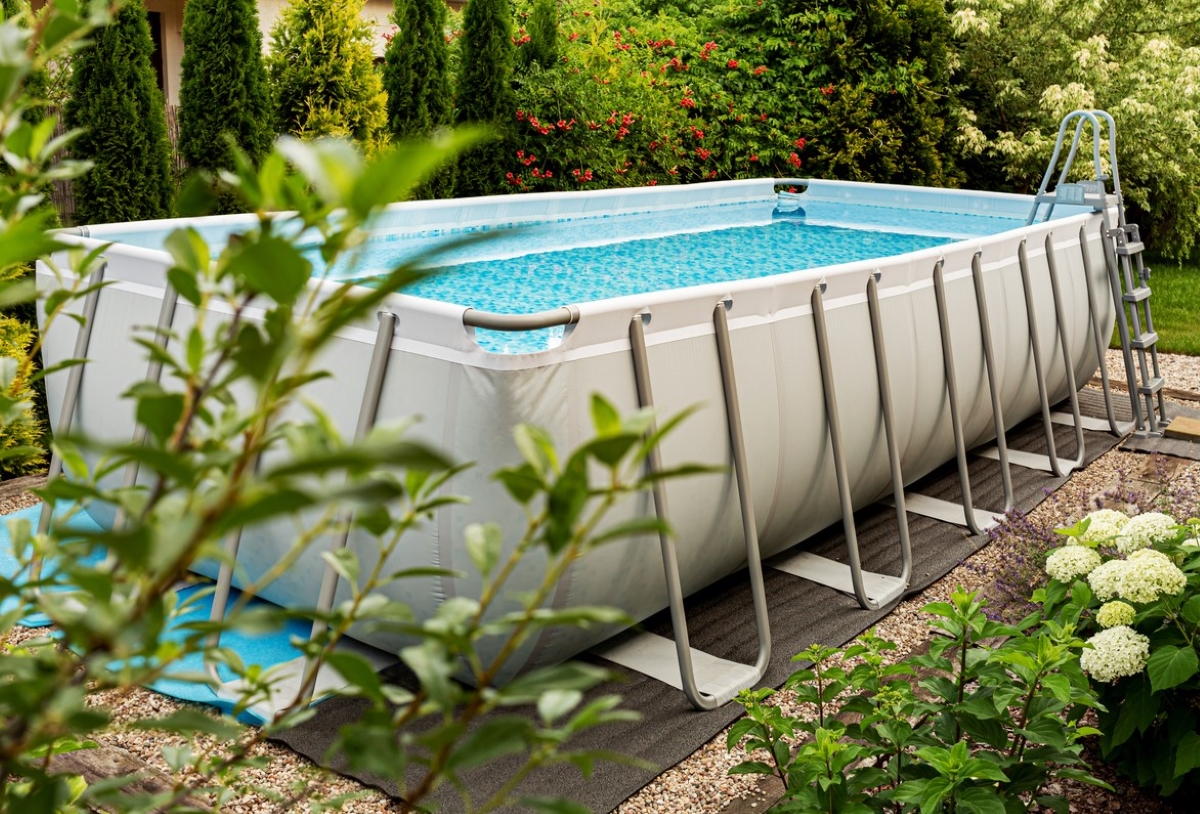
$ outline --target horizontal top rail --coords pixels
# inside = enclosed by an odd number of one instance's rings
[[[528,314],[503,314],[468,308],[463,313],[463,322],[464,326],[502,331],[525,331],[551,327],[576,324],[580,318],[578,306],[570,305],[550,310]]]

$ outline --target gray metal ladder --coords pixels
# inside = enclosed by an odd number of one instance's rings
[[[1065,116],[1060,125],[1053,154],[1034,199],[1026,224],[1050,218],[1056,205],[1089,206],[1102,214],[1104,225],[1104,246],[1125,365],[1135,432],[1146,435],[1161,435],[1163,425],[1168,421],[1163,394],[1164,380],[1160,370],[1150,303],[1149,270],[1144,265],[1142,255],[1144,248],[1137,225],[1127,223],[1117,164],[1115,122],[1110,114],[1101,110],[1076,110]],[[1091,124],[1094,179],[1075,182],[1067,181],[1085,126]],[[1052,192],[1048,188],[1057,167],[1068,129],[1075,122],[1070,148]],[[1107,192],[1109,176],[1105,175],[1100,144],[1106,136],[1108,143],[1108,158],[1111,171],[1112,193]],[[1105,386],[1106,406],[1110,403],[1110,391]],[[1114,226],[1110,209],[1115,207],[1117,216]],[[1101,371],[1105,371],[1104,360],[1100,358]]]

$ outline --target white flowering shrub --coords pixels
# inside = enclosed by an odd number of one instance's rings
[[[1168,515],[1157,512],[1146,512],[1129,519],[1114,541],[1119,552],[1128,555],[1137,550],[1147,548],[1158,543],[1165,543],[1175,536],[1177,524],[1174,519]]]
[[[1093,680],[1109,683],[1121,678],[1137,675],[1143,671],[1150,656],[1150,641],[1148,637],[1138,633],[1130,627],[1122,625],[1103,630],[1086,641],[1091,649],[1085,649],[1080,656],[1080,666]]]
[[[1200,49],[1194,46],[1195,0],[1157,0],[1153,5],[1153,24],[1139,27],[1130,22],[1146,20],[1146,0],[1083,2],[1076,0],[953,0],[951,21],[956,38],[961,110],[958,145],[970,187],[1034,191],[1050,158],[1061,117],[1076,108],[1107,109],[1117,121],[1120,174],[1127,201],[1143,210],[1142,225],[1153,227],[1153,247],[1174,258],[1189,255],[1200,225],[1200,113]],[[1092,170],[1090,159],[1075,162],[1080,172]]]
[[[1119,626],[1127,626],[1132,624],[1136,615],[1136,609],[1125,601],[1108,601],[1096,612],[1096,621],[1103,628],[1111,628]]]
[[[1071,538],[1073,542],[1080,544],[1102,544],[1112,540],[1119,535],[1131,519],[1122,512],[1110,509],[1100,509],[1087,515],[1082,519],[1088,522],[1087,528],[1078,536]]]
[[[1047,558],[1045,567],[1047,574],[1053,578],[1062,582],[1071,582],[1078,578],[1087,576],[1096,568],[1101,565],[1101,556],[1095,550],[1076,545],[1068,545],[1050,552]]]
[[[1079,666],[1094,682],[1103,708],[1098,713],[1101,753],[1123,773],[1167,796],[1200,779],[1200,730],[1194,711],[1200,690],[1200,581],[1200,519],[1181,524],[1167,513],[1141,513],[1122,525],[1115,511],[1058,531],[1077,543],[1054,550],[1047,559],[1048,584],[1034,593],[1047,620],[1075,627],[1077,635],[1085,637],[1089,646],[1079,657]],[[1108,523],[1102,538],[1087,540],[1088,533]],[[1083,551],[1096,557],[1086,562]],[[1102,545],[1105,538],[1115,545]]]

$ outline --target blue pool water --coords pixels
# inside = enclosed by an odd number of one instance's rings
[[[619,296],[755,278],[854,261],[889,257],[965,239],[999,233],[1023,225],[1023,218],[889,207],[785,194],[756,202],[695,206],[690,208],[576,216],[553,221],[426,228],[409,223],[405,211],[382,215],[366,243],[341,267],[325,269],[315,244],[307,253],[318,276],[371,284],[371,279],[409,260],[437,271],[404,293],[502,314],[530,313]],[[541,351],[561,340],[562,328],[512,333],[476,330],[476,339],[484,349],[505,354]],[[161,248],[172,227],[138,230],[113,235],[111,239],[148,248]],[[198,227],[215,253],[221,250],[231,234],[247,227],[227,224]]]
[[[649,214],[511,229],[475,246],[462,247],[437,265],[435,274],[406,290],[408,294],[497,313],[523,314],[620,296],[747,279],[860,260],[889,257],[1020,226],[1012,219],[823,203],[820,207],[785,210],[757,207],[755,212],[735,211],[745,207],[711,207],[693,211]],[[331,275],[361,279],[369,285],[370,269],[387,269],[446,240],[446,236],[383,237],[372,240],[354,263],[358,271]],[[546,349],[561,340],[563,328],[524,332],[476,331],[476,339],[487,351],[520,354]],[[754,222],[732,226],[741,219]]]

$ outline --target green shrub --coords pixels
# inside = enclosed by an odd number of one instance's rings
[[[1067,544],[1050,552],[1045,564],[1049,583],[1034,595],[1048,617],[1078,618],[1080,635],[1089,636],[1081,663],[1094,685],[1102,706],[1098,714],[1101,754],[1124,775],[1164,796],[1190,794],[1200,785],[1200,718],[1195,709],[1200,677],[1200,519],[1180,525],[1170,515],[1149,511],[1128,518],[1112,509],[1091,513],[1072,528],[1062,529]]]
[[[393,18],[397,30],[386,46],[383,85],[387,95],[387,130],[393,139],[425,137],[454,123],[454,104],[449,66],[449,46],[446,40],[447,10],[443,0],[395,0]],[[451,197],[455,184],[452,167],[440,172],[429,185],[417,192],[420,197]]]
[[[0,479],[40,472],[45,469],[45,424],[35,407],[36,394],[28,378],[28,370],[20,370],[15,364],[0,377],[0,386],[6,399],[14,401],[23,406],[19,414],[0,426]],[[7,363],[27,357],[35,340],[35,330],[31,323],[0,313],[0,359]]]
[[[340,136],[352,138],[362,144],[371,144],[378,136],[386,121],[386,99],[379,74],[375,70],[372,48],[373,30],[361,17],[363,0],[290,0],[272,29],[270,54],[267,65],[276,104],[276,131],[306,138]]]
[[[178,150],[191,169],[213,171],[233,168],[232,157],[227,139],[231,139],[256,166],[267,153],[274,138],[273,111],[262,54],[262,36],[259,28],[257,4],[248,0],[189,0],[185,7],[183,37],[186,45],[181,64]],[[227,201],[222,210],[232,210]]]
[[[508,153],[512,143],[512,125],[515,100],[512,87],[514,60],[512,36],[512,12],[507,0],[471,0],[463,14],[463,28],[460,46],[460,72],[457,88],[458,120],[463,123],[487,125],[498,140],[472,150],[462,157],[459,166],[458,193],[465,196],[494,193],[502,189]]]
[[[1017,0],[956,0],[952,19],[957,37],[959,95],[963,109],[958,137],[961,160],[972,187],[1030,192],[1037,188],[1049,160],[1062,116],[1076,108],[1109,110],[1117,122],[1119,167],[1126,200],[1141,210],[1133,215],[1155,250],[1175,259],[1191,255],[1200,227],[1200,123],[1200,97],[1194,80],[1200,68],[1195,29],[1196,7],[1192,0],[1167,0],[1153,4],[1153,25],[1145,25],[1148,6],[1140,0],[1113,0],[1101,4]],[[1075,164],[1077,174],[1091,176],[1090,137]]]
[[[558,19],[559,4],[558,0],[534,0],[533,8],[528,17],[523,36],[518,39],[519,47],[517,51],[518,62],[521,67],[526,69],[535,64],[546,70],[555,67],[559,60],[558,51],[559,24]]]
[[[1085,712],[1098,704],[1078,661],[1083,644],[1069,619],[1063,624],[1031,617],[1014,626],[987,620],[981,599],[959,588],[948,601],[926,604],[930,628],[941,634],[931,637],[928,653],[908,657],[893,664],[885,657],[896,645],[869,632],[843,650],[815,645],[793,658],[813,665],[795,672],[783,686],[795,693],[795,703],[817,710],[815,717],[795,717],[766,702],[774,689],[744,690],[737,698],[748,713],[728,731],[727,744],[730,750],[743,743],[752,756],[729,773],[775,775],[786,787],[779,814],[906,812],[970,812],[980,814],[1067,809],[1060,781],[1067,778],[1100,785],[1083,760],[1083,737],[1095,732],[1080,722]],[[792,741],[803,740],[793,753]]]
[[[92,44],[74,55],[70,96],[65,109],[66,126],[85,130],[72,146],[73,157],[94,162],[91,172],[73,182],[78,224],[134,221],[170,217],[175,189],[170,174],[170,146],[167,136],[164,101],[149,60],[153,47],[142,0],[132,0],[120,9],[112,25],[96,32]]]

